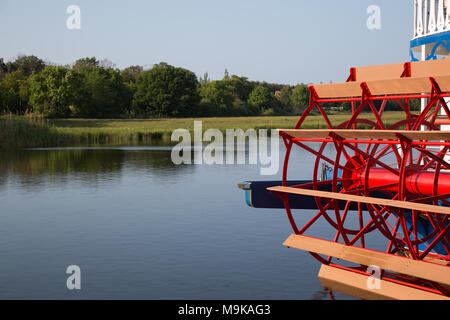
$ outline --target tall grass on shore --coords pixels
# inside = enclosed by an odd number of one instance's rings
[[[0,148],[7,149],[53,147],[97,146],[104,145],[117,146],[147,144],[171,144],[170,138],[173,131],[180,128],[193,132],[194,128],[194,121],[202,121],[203,131],[213,128],[224,132],[228,129],[241,129],[245,131],[249,129],[262,129],[293,128],[298,120],[299,116],[250,117],[206,118],[196,119],[192,118],[172,119],[72,119],[47,120],[37,117],[0,117]],[[301,129],[322,129],[327,128],[322,116],[308,116]],[[403,119],[403,112],[386,112],[383,116],[383,121],[387,127]],[[334,126],[341,124],[349,119],[351,115],[339,113],[329,117]],[[365,118],[375,120],[373,114],[368,113],[361,116]]]
[[[134,145],[142,143],[150,143],[164,140],[163,134],[156,132],[145,132],[137,130],[129,130],[125,128],[119,129],[112,129],[88,128],[81,129],[77,128],[64,128],[56,127],[46,120],[42,119],[19,117],[0,118],[0,149],[40,148],[51,147],[84,146],[113,145]]]
[[[45,147],[46,146],[58,145],[62,137],[59,136],[55,129],[47,125],[44,119],[33,119],[14,117],[5,117],[0,119],[0,148],[5,149],[25,148],[30,147],[41,146]]]

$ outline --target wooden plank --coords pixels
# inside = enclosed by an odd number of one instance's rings
[[[330,266],[322,265],[318,276],[322,286],[328,289],[346,294],[355,297],[366,300],[446,300],[450,300],[450,298],[442,295],[416,289],[388,281],[384,280],[380,280],[380,285],[378,289],[369,289],[367,285],[368,277],[360,274]]]
[[[387,270],[439,283],[446,285],[450,285],[450,267],[427,262],[414,260],[390,254],[383,253],[367,249],[359,248],[325,240],[318,239],[301,235],[297,235],[293,234],[284,242],[284,246],[318,254],[328,256],[363,265],[370,266],[376,266],[383,270]]]
[[[283,187],[273,187],[266,189],[272,192],[274,192],[293,194],[316,197],[327,199],[333,199],[360,203],[377,205],[389,207],[433,213],[437,213],[441,214],[450,215],[450,207],[437,206],[419,203],[386,199],[370,197],[366,197],[354,195],[321,191],[306,189],[287,187]]]
[[[444,259],[442,259],[435,257],[430,257],[428,256],[424,258],[424,262],[425,261],[441,265],[446,266],[449,262]],[[399,256],[406,257],[412,259],[412,256],[409,250],[405,248],[401,251],[396,252],[395,254]],[[427,218],[426,216],[425,218]]]
[[[320,98],[334,98],[355,97],[361,97],[362,95],[361,82],[347,82],[345,83],[321,84],[312,85]]]
[[[429,78],[403,78],[401,79],[390,80],[384,81],[385,80],[373,81],[367,82],[367,85],[372,95],[385,95],[408,94],[414,94],[427,93],[431,92],[432,85]]]
[[[367,82],[367,85],[370,90],[372,95],[385,95],[408,94],[414,94],[427,93],[431,92],[431,83],[429,77],[422,78],[404,78],[396,80],[381,81],[377,81]],[[434,78],[439,85],[442,92],[450,92],[450,76],[435,76]]]
[[[439,86],[442,92],[450,92],[450,76],[435,76],[437,77],[432,77],[435,79]]]
[[[434,77],[441,76],[450,75],[450,59],[441,59],[439,60],[426,61],[412,62],[411,65],[411,77]]]
[[[396,64],[391,64],[359,67],[355,68],[356,78],[356,82],[361,82],[396,79],[400,79],[404,71],[405,65],[404,63],[394,63]],[[411,62],[411,78],[420,78],[433,77],[446,76],[450,75],[450,59],[441,59],[437,60],[413,62]]]
[[[392,79],[396,79],[400,78],[403,73],[404,69],[404,63],[398,63],[394,64],[380,65],[372,66],[368,66],[360,67],[356,68],[356,81],[368,81]]]
[[[330,138],[330,133],[334,133],[345,139],[373,139],[377,140],[379,139],[398,140],[396,134],[400,134],[405,137],[411,140],[440,141],[450,141],[450,131],[417,131],[395,130],[343,130],[339,129],[333,130],[328,129],[310,130],[303,130],[282,129],[278,130],[294,138],[307,138],[325,139]]]
[[[372,95],[376,96],[385,95],[421,94],[431,92],[432,87],[429,77],[424,77],[420,78],[408,78],[368,81],[366,83]],[[322,84],[312,85],[320,98],[335,98],[358,97],[362,97],[361,81],[352,82],[329,84]],[[450,76],[436,76],[435,79],[439,85],[442,92],[450,92]]]

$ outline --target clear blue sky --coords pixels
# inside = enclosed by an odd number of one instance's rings
[[[72,64],[77,58],[94,56],[100,59],[108,58],[120,68],[138,64],[149,66],[162,61],[191,70],[201,77],[207,71],[212,79],[222,78],[226,67],[231,74],[241,75],[255,80],[291,84],[317,82],[344,81],[349,67],[356,66],[401,62],[409,60],[409,42],[413,32],[413,0],[310,0],[132,0],[0,0],[0,57],[10,60],[19,54],[36,55],[45,60],[60,64]],[[67,30],[66,25],[66,9],[71,3],[81,7],[81,30]],[[382,30],[368,30],[366,26],[368,5],[381,6]]]

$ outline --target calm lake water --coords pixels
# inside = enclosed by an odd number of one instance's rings
[[[317,276],[320,265],[308,253],[282,247],[282,243],[292,232],[283,210],[263,210],[246,207],[243,192],[237,188],[237,184],[246,180],[281,180],[281,171],[275,176],[261,176],[258,165],[173,165],[171,159],[171,147],[151,147],[89,148],[29,150],[0,154],[0,299],[291,299],[329,299],[328,294],[321,286]],[[297,152],[292,163],[297,179],[310,179],[313,157],[307,153]],[[68,291],[66,268],[70,265],[79,265],[82,273],[82,290]],[[313,213],[305,212],[303,220],[308,221]],[[336,292],[336,298],[349,298]]]

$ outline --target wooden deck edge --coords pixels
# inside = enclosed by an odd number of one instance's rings
[[[350,262],[368,266],[376,266],[383,270],[387,270],[406,275],[439,283],[450,286],[450,267],[422,261],[418,261],[403,257],[362,248],[350,246],[330,241],[299,235],[293,234],[285,241],[283,245],[289,248],[293,248],[322,255],[329,256]]]
[[[368,282],[369,278],[363,275],[348,271],[329,266],[322,265],[318,276],[322,286],[328,289],[333,290],[358,298],[366,300],[450,300],[449,297],[420,290],[383,280],[380,280],[379,287],[378,289],[369,289]]]

